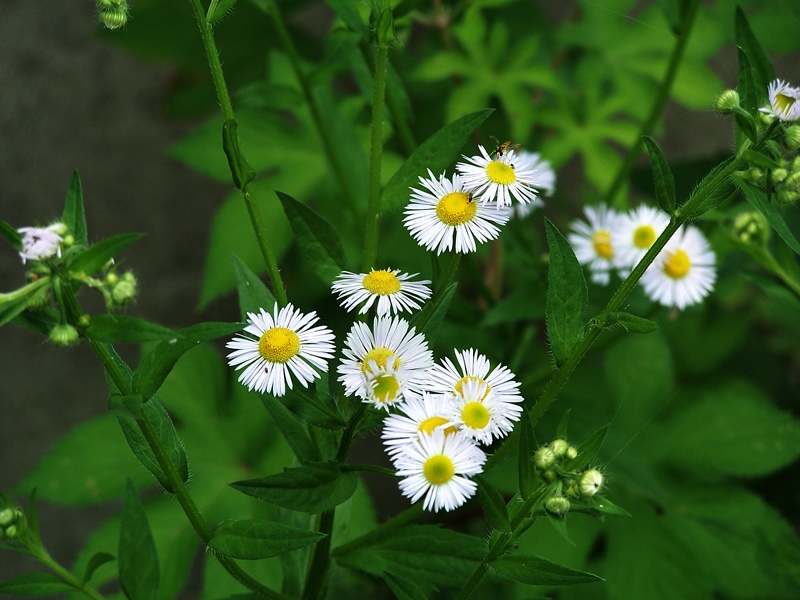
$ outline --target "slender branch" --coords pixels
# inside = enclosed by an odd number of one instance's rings
[[[35,549],[29,549],[28,552],[55,573],[58,578],[68,585],[69,585],[93,600],[105,600],[105,597],[87,583],[81,580],[53,559],[43,547],[40,546]]]

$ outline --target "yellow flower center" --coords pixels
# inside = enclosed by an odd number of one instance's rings
[[[290,329],[283,327],[275,327],[264,332],[259,340],[258,347],[259,353],[266,361],[274,363],[285,363],[298,353],[300,348],[300,341],[298,335]]]
[[[477,382],[480,384],[486,384],[485,391],[479,400],[484,400],[489,393],[491,389],[489,385],[482,378],[474,376],[464,376],[455,383],[454,388],[458,395],[463,396],[464,391],[463,389],[465,384],[472,381]]]
[[[464,192],[452,192],[442,197],[439,201],[436,208],[437,217],[446,225],[455,226],[471,221],[475,217],[477,210],[477,204],[470,195]]]
[[[481,402],[469,402],[464,407],[461,414],[464,424],[469,428],[478,430],[483,429],[488,425],[490,418],[487,408]]]
[[[372,379],[372,392],[375,398],[382,404],[392,404],[396,399],[401,385],[393,375],[382,374],[377,376]]]
[[[691,269],[691,262],[688,255],[683,250],[679,249],[674,252],[668,254],[668,257],[663,266],[663,272],[672,279],[680,279],[686,276]]]
[[[611,243],[611,235],[609,231],[605,230],[600,230],[595,233],[592,238],[593,246],[596,254],[600,257],[607,260],[611,259],[614,255]]]
[[[419,424],[418,428],[418,432],[431,433],[438,427],[443,425],[449,421],[441,416],[433,416],[426,419]],[[448,435],[456,432],[456,427],[451,426],[444,429],[445,435]]]
[[[374,294],[381,295],[391,295],[400,291],[401,287],[401,283],[394,273],[388,269],[377,271],[373,270],[362,279],[362,284],[365,289]]]
[[[448,482],[455,475],[455,468],[451,459],[445,455],[439,454],[431,457],[426,460],[423,466],[423,472],[426,479],[433,485],[440,485]]]
[[[516,175],[514,169],[508,164],[498,161],[491,161],[486,167],[486,173],[490,180],[494,183],[502,185],[512,185],[516,180]]]
[[[773,102],[778,111],[787,116],[797,100],[796,98],[782,94],[776,94]]]
[[[633,242],[635,246],[641,249],[646,249],[650,247],[657,237],[656,233],[653,227],[649,225],[642,225],[635,230],[633,236]]]
[[[397,368],[400,364],[400,360],[396,356],[394,352],[384,347],[379,348],[374,348],[367,353],[361,364],[362,372],[366,373],[371,371],[370,363],[374,361],[380,371],[384,371],[387,369],[387,365]],[[393,358],[393,360],[390,365],[389,360]]]

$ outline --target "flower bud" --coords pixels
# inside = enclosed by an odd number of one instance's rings
[[[550,448],[543,446],[536,451],[534,455],[534,463],[537,468],[542,469],[547,469],[553,465],[557,458],[555,454]]]
[[[777,191],[776,196],[778,202],[784,205],[791,205],[795,203],[800,197],[800,193],[798,192],[792,191],[786,188],[782,188]]]
[[[576,447],[570,445],[567,449],[566,453],[565,455],[567,459],[571,460],[577,457],[578,453],[578,451]]]
[[[774,184],[780,183],[784,181],[788,175],[788,171],[784,168],[779,168],[771,171],[770,174],[770,182]]]
[[[130,272],[126,272],[123,276],[111,289],[111,297],[114,307],[122,307],[128,305],[135,299],[137,291],[137,283],[134,275]]]
[[[558,477],[558,473],[553,469],[547,469],[542,473],[542,477],[548,482],[552,482]]]
[[[730,114],[739,106],[740,98],[736,90],[730,89],[721,93],[717,99],[715,105],[716,110],[721,114]]]
[[[568,452],[569,444],[565,440],[561,439],[556,439],[550,443],[550,448],[556,456],[558,458],[562,457]]]
[[[792,125],[787,127],[784,133],[784,142],[787,148],[792,151],[797,150],[800,146],[800,125]]]
[[[764,245],[769,241],[770,233],[770,227],[765,217],[759,211],[748,211],[741,213],[735,217],[733,225],[734,233],[742,242]]]
[[[598,469],[589,469],[583,473],[578,482],[578,486],[582,495],[585,496],[590,497],[594,495],[601,489],[603,482],[603,475]]]
[[[78,325],[83,328],[85,328],[89,326],[91,322],[91,316],[85,313],[81,315],[80,316],[78,320]]]
[[[28,302],[27,309],[37,311],[45,308],[50,305],[50,295],[48,289],[39,289]]]
[[[105,281],[109,286],[113,286],[119,282],[119,277],[116,273],[112,272],[108,272],[105,277]]]
[[[12,524],[16,518],[16,511],[10,507],[5,507],[0,513],[0,527],[5,527]]]
[[[549,512],[559,516],[569,511],[570,507],[570,501],[566,498],[562,496],[551,496],[545,503],[545,509]]]
[[[784,186],[791,191],[800,191],[800,172],[794,171],[788,176],[784,182]]]
[[[765,178],[765,173],[762,169],[757,167],[754,167],[749,169],[746,173],[747,179],[758,185],[763,185]]]
[[[3,530],[4,535],[9,539],[15,539],[17,536],[17,527],[14,525],[10,525]]]
[[[75,243],[75,239],[73,235],[69,234],[68,234],[64,236],[63,240],[63,244],[65,247],[69,247],[73,245]]]
[[[114,30],[124,26],[127,22],[129,8],[126,2],[123,0],[119,3],[99,2],[100,8],[98,12],[98,18],[103,25],[110,30]],[[103,4],[109,4],[106,6]]]
[[[64,347],[75,344],[79,339],[79,334],[76,328],[68,324],[58,324],[50,331],[49,338],[52,343],[57,346]]]

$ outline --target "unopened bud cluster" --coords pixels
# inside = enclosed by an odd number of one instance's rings
[[[0,539],[15,540],[22,537],[27,529],[27,524],[25,516],[22,510],[18,506],[7,505],[0,498],[0,527]]]
[[[552,491],[545,501],[545,508],[551,515],[562,516],[570,510],[571,503],[570,498],[574,501],[583,500],[594,496],[602,489],[604,480],[601,472],[595,468],[582,471],[570,470],[570,464],[578,455],[578,449],[562,439],[556,439],[549,444],[538,448],[531,459],[543,480],[552,486]]]
[[[769,240],[770,234],[770,227],[766,217],[757,211],[748,211],[738,214],[735,218],[733,224],[734,235],[743,242],[760,246],[766,246]]]
[[[107,28],[113,30],[123,27],[127,23],[129,14],[129,7],[126,0],[97,0],[98,18],[103,25]]]

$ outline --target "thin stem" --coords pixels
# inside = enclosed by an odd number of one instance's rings
[[[365,271],[373,267],[377,256],[378,230],[378,221],[380,206],[381,187],[380,183],[382,159],[384,108],[388,47],[384,44],[378,44],[375,64],[371,132],[367,214],[364,252],[362,266]]]
[[[634,143],[629,149],[622,164],[605,196],[605,203],[609,205],[613,204],[619,209],[626,208],[626,202],[622,200],[615,202],[617,194],[624,183],[628,178],[642,150],[643,138],[651,133],[662,114],[684,55],[700,4],[700,0],[691,0],[685,13],[680,32],[676,36],[676,42],[673,48],[665,75],[661,82],[656,98],[647,117],[642,124]]]
[[[88,597],[94,600],[105,600],[105,597],[93,588],[87,583],[79,579],[73,574],[53,559],[45,549],[40,546],[37,551],[32,553],[37,559],[48,567],[52,571],[63,581]]]
[[[419,318],[414,325],[417,331],[422,331],[435,310],[442,299],[444,293],[454,280],[457,273],[461,258],[461,254],[454,252],[447,270],[444,275],[437,284],[437,289],[434,298],[422,310]]]

